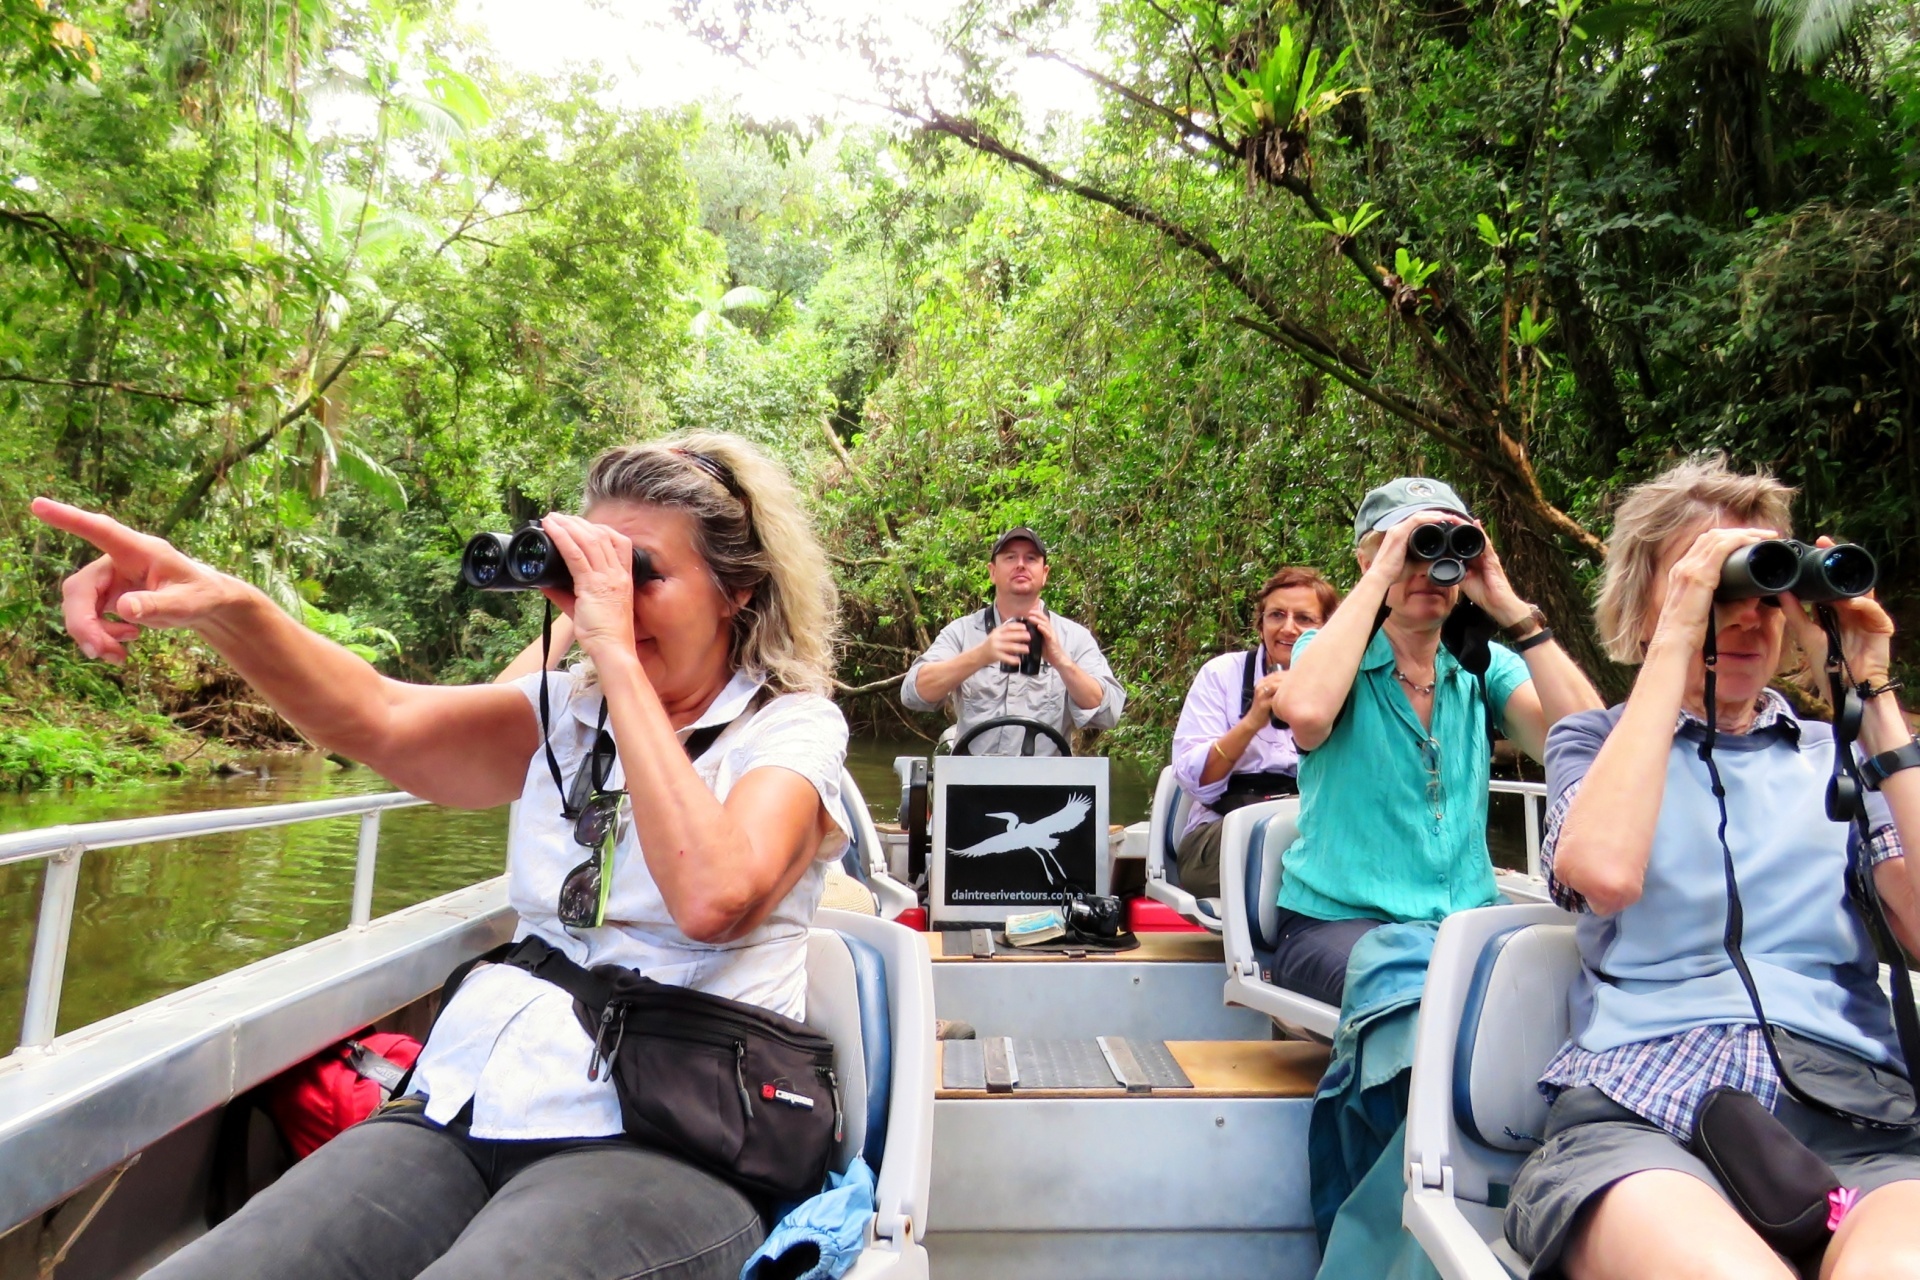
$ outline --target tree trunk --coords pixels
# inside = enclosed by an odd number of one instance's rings
[[[1601,650],[1593,627],[1591,605],[1573,570],[1573,561],[1558,535],[1540,522],[1528,504],[1518,501],[1500,477],[1486,477],[1481,480],[1480,514],[1495,528],[1502,565],[1522,598],[1537,604],[1546,614],[1560,644],[1593,681],[1603,698],[1610,703],[1623,698],[1632,681],[1631,669],[1614,664]]]

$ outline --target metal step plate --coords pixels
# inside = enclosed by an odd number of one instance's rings
[[[1013,1093],[1171,1089],[1191,1089],[1193,1084],[1170,1053],[1164,1041],[1105,1037],[1107,1048],[1097,1039],[1013,1038],[1011,1058],[1017,1065],[1017,1076],[1012,1087]],[[985,1057],[985,1040],[943,1042],[942,1088],[954,1090],[986,1090],[988,1085]],[[1109,1063],[1109,1049],[1124,1065],[1130,1079],[1123,1082]],[[1137,1067],[1140,1079],[1132,1078]]]

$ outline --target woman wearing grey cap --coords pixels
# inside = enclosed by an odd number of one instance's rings
[[[1437,480],[1398,478],[1366,494],[1355,522],[1356,555],[1363,572],[1352,592],[1323,628],[1296,640],[1292,671],[1276,702],[1276,713],[1290,725],[1300,752],[1301,834],[1285,856],[1274,982],[1336,1004],[1343,994],[1348,954],[1361,936],[1385,921],[1439,920],[1455,911],[1492,904],[1498,898],[1485,839],[1492,726],[1539,759],[1548,727],[1563,716],[1603,705],[1591,683],[1556,642],[1541,612],[1515,594],[1492,547],[1450,565],[1459,581],[1408,549],[1414,531],[1428,524],[1478,525],[1453,489]],[[1464,593],[1500,627],[1509,647],[1494,645],[1484,674],[1476,678],[1441,642],[1442,627]]]

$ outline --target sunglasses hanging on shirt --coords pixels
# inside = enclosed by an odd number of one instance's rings
[[[547,674],[550,666],[552,606],[549,601],[543,615],[541,677],[538,700],[543,747],[565,820],[571,824],[574,842],[590,851],[589,856],[565,875],[559,893],[555,915],[568,929],[590,929],[604,926],[620,826],[619,816],[627,791],[607,788],[618,756],[615,742],[607,727],[609,710],[603,694],[598,714],[593,746],[568,786],[553,750]],[[735,721],[695,729],[681,744],[690,761],[697,760]],[[760,703],[758,694],[740,714],[745,715]]]

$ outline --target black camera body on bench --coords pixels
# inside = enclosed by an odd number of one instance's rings
[[[571,570],[536,519],[512,534],[483,532],[470,539],[463,551],[460,572],[461,580],[473,588],[486,591],[520,591],[549,587],[572,590]],[[635,586],[658,577],[646,552],[638,547],[633,549]]]

